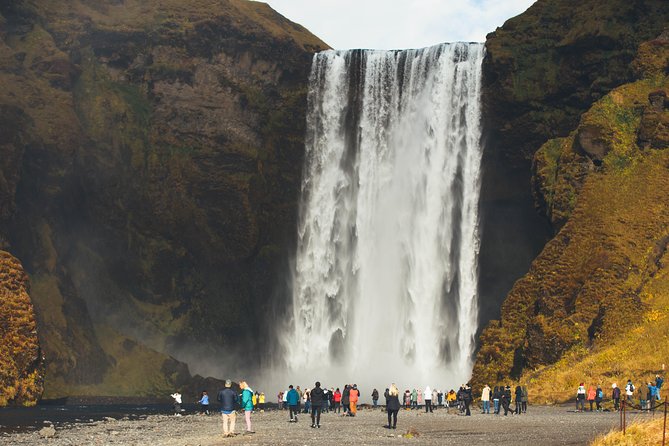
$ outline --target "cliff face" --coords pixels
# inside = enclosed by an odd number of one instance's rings
[[[535,204],[531,184],[531,167],[533,155],[548,139],[568,135],[579,123],[580,115],[612,89],[635,78],[631,63],[641,42],[656,38],[669,21],[669,10],[664,0],[539,0],[524,13],[510,20],[488,36],[486,43],[487,54],[484,63],[484,105],[487,134],[483,165],[485,173],[482,191],[481,303],[484,320],[498,317],[502,299],[517,279],[527,272],[530,263],[565,221],[559,218],[550,226],[533,211]]]
[[[313,52],[327,47],[303,28],[283,18],[264,4],[239,0],[86,1],[12,2],[0,6],[0,114],[0,241],[22,260],[32,280],[32,295],[40,325],[40,336],[48,364],[47,397],[69,394],[155,394],[171,389],[189,373],[170,356],[198,366],[194,372],[219,375],[232,372],[234,365],[219,368],[224,357],[230,365],[239,351],[256,350],[266,339],[262,322],[270,311],[268,304],[294,234],[302,159],[307,80]]]
[[[538,205],[558,231],[533,263],[528,273],[516,283],[503,304],[501,319],[490,323],[483,333],[473,375],[477,383],[516,379],[529,383],[543,401],[559,401],[570,395],[575,382],[597,383],[624,382],[628,378],[647,380],[660,370],[666,349],[658,346],[669,332],[666,310],[669,299],[669,270],[667,266],[667,249],[669,242],[669,133],[669,103],[666,99],[669,87],[669,36],[666,32],[659,37],[641,44],[636,57],[629,65],[635,81],[617,87],[597,101],[580,118],[578,126],[566,136],[549,140],[535,153],[533,167],[533,186]]]
[[[0,346],[0,407],[9,404],[34,405],[43,392],[44,362],[38,341],[36,321],[28,291],[28,279],[20,263],[8,253],[0,250],[0,337],[1,341]]]

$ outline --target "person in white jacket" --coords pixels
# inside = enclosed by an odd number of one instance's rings
[[[432,392],[429,386],[428,385],[425,389],[424,393],[425,405],[425,410],[427,414],[428,410],[431,414],[433,412],[432,405]]]
[[[181,407],[182,401],[182,396],[178,391],[170,395],[174,400],[173,406],[175,414],[175,415],[180,416],[181,416],[181,411],[182,411]]]
[[[490,412],[490,394],[491,390],[489,386],[486,384],[482,391],[481,396],[481,400],[483,404],[483,414],[489,414]]]

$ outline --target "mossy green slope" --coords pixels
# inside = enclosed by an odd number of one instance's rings
[[[669,267],[667,255],[669,240],[669,142],[664,136],[664,121],[669,115],[665,92],[669,90],[669,39],[664,36],[642,44],[635,64],[639,80],[618,87],[599,100],[581,118],[579,127],[567,137],[552,140],[542,146],[535,156],[534,175],[535,192],[547,214],[559,231],[533,263],[528,273],[515,284],[504,303],[500,320],[491,322],[483,332],[473,374],[476,383],[494,383],[513,379],[530,384],[536,398],[551,401],[570,400],[575,385],[582,381],[610,386],[613,381],[620,384],[630,378],[647,381],[669,359],[669,351],[664,347],[669,328],[669,321],[664,316],[669,298]],[[653,62],[643,60],[653,53]],[[644,136],[644,126],[652,129]]]

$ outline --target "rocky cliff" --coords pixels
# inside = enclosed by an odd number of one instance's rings
[[[658,340],[666,338],[669,328],[665,315],[669,296],[667,249],[669,238],[669,143],[668,135],[669,105],[665,98],[669,87],[669,36],[665,33],[643,43],[634,50],[635,57],[623,66],[613,62],[609,78],[629,81],[605,93],[589,93],[595,101],[566,135],[545,142],[534,155],[532,185],[538,209],[549,219],[556,234],[533,262],[527,274],[516,282],[503,304],[500,319],[491,322],[483,332],[473,374],[476,384],[495,383],[513,379],[528,383],[544,401],[561,401],[570,396],[575,384],[583,381],[610,386],[611,382],[624,382],[628,377],[646,379],[661,369],[666,348],[658,348]],[[635,11],[652,11],[654,17],[630,15],[635,21],[631,29],[644,28],[646,32],[658,27],[657,17],[669,17],[669,5],[642,1],[644,7]],[[581,43],[608,53],[619,41],[592,39]],[[605,71],[610,61],[600,60],[592,70],[591,78]],[[600,29],[617,20],[590,23],[590,29]],[[568,83],[571,70],[558,77]],[[518,81],[523,75],[521,71],[514,76]],[[562,35],[572,35],[567,28]],[[626,34],[618,29],[620,38]]]
[[[531,262],[564,221],[556,219],[550,227],[534,210],[535,203],[531,185],[531,167],[533,155],[548,139],[568,135],[578,125],[581,114],[612,89],[635,78],[631,64],[640,43],[657,37],[669,21],[667,2],[663,0],[539,0],[524,13],[510,20],[487,37],[483,92],[486,127],[486,150],[483,161],[484,177],[482,189],[481,304],[483,320],[498,317],[502,301],[516,280],[527,272]]]
[[[153,1],[126,0],[24,1],[0,4],[0,152],[0,243],[23,261],[32,283],[32,296],[40,326],[40,338],[47,362],[46,396],[159,394],[185,382],[189,363],[193,372],[219,376],[233,372],[243,350],[245,363],[257,363],[266,341],[263,322],[271,312],[268,302],[283,302],[271,285],[279,282],[287,249],[293,242],[302,161],[306,88],[312,53],[327,45],[262,3],[233,0]]]

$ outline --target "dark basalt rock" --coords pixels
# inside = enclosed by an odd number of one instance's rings
[[[47,397],[95,392],[99,395],[158,394],[184,384],[190,374],[184,363],[201,364],[241,351],[253,353],[244,360],[254,364],[269,347],[265,319],[271,316],[270,295],[276,304],[284,302],[271,286],[279,281],[294,243],[303,149],[307,83],[313,52],[328,46],[263,3],[236,0],[189,2],[170,0],[158,3],[106,1],[7,1],[0,6],[0,127],[0,239],[21,259],[31,277],[44,351],[48,362]],[[142,363],[144,378],[132,373]]]

